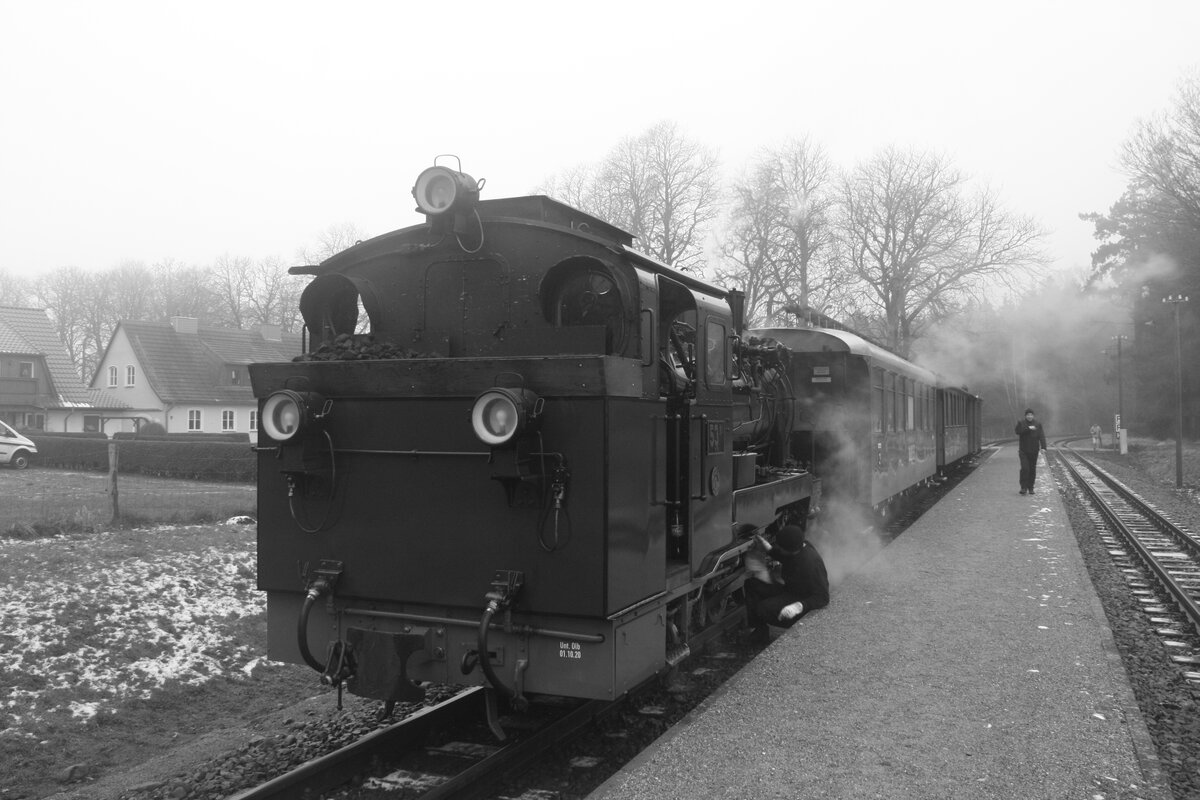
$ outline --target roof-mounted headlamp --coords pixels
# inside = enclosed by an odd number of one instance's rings
[[[470,210],[478,200],[480,192],[478,183],[470,176],[443,166],[433,166],[423,171],[418,177],[412,191],[420,211],[430,217],[442,216],[448,213],[459,213]]]

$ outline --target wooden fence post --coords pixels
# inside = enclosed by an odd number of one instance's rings
[[[109,475],[109,492],[111,497],[112,509],[111,524],[117,524],[120,518],[119,505],[118,468],[119,452],[117,440],[109,440],[108,447]]]

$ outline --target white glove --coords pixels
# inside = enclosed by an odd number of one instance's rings
[[[779,619],[782,621],[792,620],[802,614],[804,609],[802,602],[796,602],[784,607],[780,612]]]

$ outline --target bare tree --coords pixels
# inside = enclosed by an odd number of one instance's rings
[[[965,176],[941,156],[889,147],[856,167],[842,182],[841,230],[850,274],[866,291],[866,297],[882,318],[882,337],[888,345],[904,353],[925,323],[941,318],[969,299],[981,299],[991,287],[1015,285],[1016,280],[1036,276],[1044,260],[1038,245],[1043,234],[1032,220],[1002,210],[994,195],[985,189],[967,197]]]
[[[651,212],[651,227],[642,241],[654,256],[684,271],[702,268],[704,259],[703,246],[709,227],[719,213],[719,197],[717,189],[718,160],[713,153],[696,142],[682,136],[674,123],[664,122],[651,129],[643,138],[653,190]]]
[[[540,189],[555,197],[627,231],[638,240],[638,247],[658,259],[686,271],[702,267],[707,230],[719,214],[718,161],[709,150],[682,135],[674,123],[662,122],[639,136],[626,138],[613,148],[598,167],[579,166],[560,176],[548,179]]]
[[[39,277],[31,284],[32,298],[37,305],[48,311],[57,333],[82,380],[87,373],[86,369],[89,362],[89,341],[85,320],[88,313],[90,280],[88,274],[78,267],[61,267]]]
[[[0,268],[0,306],[24,307],[32,301],[32,293],[27,281],[16,277],[7,270]]]
[[[644,136],[625,138],[608,154],[596,174],[594,186],[585,197],[590,197],[590,205],[584,209],[632,234],[648,250],[647,242],[653,226],[654,177],[650,172]]]
[[[603,218],[611,222],[611,218],[598,213],[600,205],[599,199],[594,195],[597,185],[597,167],[583,163],[547,179],[533,190],[533,193],[546,195],[573,207]]]
[[[106,279],[109,285],[110,311],[111,320],[114,324],[122,320],[146,320],[155,318],[160,310],[155,308],[155,272],[142,262],[128,261],[120,264],[106,274]]]
[[[832,214],[837,200],[833,185],[833,170],[823,150],[806,139],[791,140],[780,148],[763,150],[749,175],[733,183],[734,204],[720,245],[725,264],[713,271],[719,282],[744,287],[748,320],[770,324],[786,322],[781,316],[784,306],[808,306],[823,311],[840,311],[838,296],[841,284],[836,273],[836,240]]]
[[[237,329],[242,329],[247,315],[246,302],[253,290],[252,261],[246,257],[234,257],[227,253],[217,259],[210,270],[213,289],[217,297],[224,324]]]
[[[175,316],[193,317],[208,324],[215,324],[219,317],[217,298],[210,286],[212,282],[208,269],[186,265],[171,259],[166,259],[155,264],[152,268],[154,276],[154,298],[151,306],[160,320]]]
[[[301,265],[316,265],[360,242],[369,237],[362,233],[354,224],[348,222],[337,225],[332,225],[316,236],[314,242],[308,246],[302,248],[296,253]]]
[[[244,318],[247,323],[278,325],[287,330],[296,330],[300,325],[299,298],[308,279],[302,276],[289,275],[287,268],[279,258],[272,257],[259,260],[248,268],[248,291],[244,299]]]
[[[1157,117],[1140,123],[1131,137],[1124,143],[1120,155],[1120,164],[1141,188],[1143,193],[1164,200],[1156,210],[1162,223],[1200,229],[1200,70],[1184,78],[1179,84],[1171,109]]]

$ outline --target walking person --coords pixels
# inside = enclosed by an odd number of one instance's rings
[[[1019,439],[1018,449],[1020,461],[1020,495],[1034,494],[1034,487],[1036,476],[1036,468],[1039,452],[1046,449],[1046,441],[1042,424],[1037,421],[1033,410],[1026,408],[1023,419],[1018,421],[1015,427],[1015,432]]]
[[[1102,430],[1099,424],[1092,424],[1090,431],[1092,439],[1093,452],[1095,452],[1101,447],[1101,436]]]

